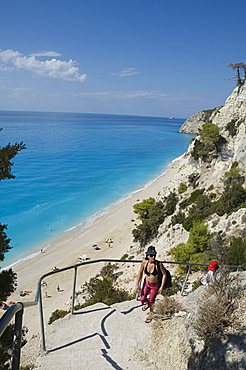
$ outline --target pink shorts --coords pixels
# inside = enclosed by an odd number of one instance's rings
[[[140,300],[142,304],[143,304],[147,303],[149,307],[150,306],[154,304],[154,303],[159,290],[159,286],[158,282],[154,283],[149,283],[146,278],[144,284],[144,285],[142,290]],[[150,296],[149,297],[149,298],[146,297]]]

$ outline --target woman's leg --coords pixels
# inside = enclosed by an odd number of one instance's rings
[[[147,297],[150,291],[150,288],[148,283],[145,279],[145,282],[143,290],[141,293],[141,295],[140,300],[142,304],[146,304],[145,303],[149,306],[149,299]]]
[[[148,315],[147,314],[146,322],[151,322],[153,317],[153,310],[156,297],[158,293],[159,288],[159,284],[157,283],[152,283],[154,284],[150,284],[149,305],[149,307],[150,311]]]

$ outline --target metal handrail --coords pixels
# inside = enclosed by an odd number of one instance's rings
[[[46,351],[45,335],[44,328],[44,320],[42,298],[41,290],[43,278],[44,279],[49,276],[69,270],[74,269],[74,273],[72,297],[71,314],[75,313],[74,312],[74,306],[76,285],[77,277],[77,273],[78,267],[86,265],[98,263],[102,262],[106,262],[129,263],[141,263],[143,260],[133,260],[111,259],[100,259],[96,260],[92,260],[82,262],[72,265],[53,271],[46,273],[40,277],[38,281],[34,300],[30,301],[23,302],[18,302],[10,307],[9,308],[0,319],[0,337],[15,316],[14,342],[13,349],[12,370],[18,370],[20,365],[21,338],[22,332],[22,321],[24,309],[39,304],[40,316],[41,331],[42,347],[43,351]],[[179,265],[183,265],[187,266],[187,272],[183,283],[182,285],[181,294],[182,296],[193,266],[207,267],[209,264],[182,262],[164,261],[160,261],[161,263],[168,264]],[[229,265],[219,265],[222,267],[241,269],[241,266]]]
[[[74,268],[74,276],[72,296],[71,314],[75,313],[74,312],[74,307],[75,293],[78,267],[102,262],[106,262],[111,263],[109,262],[126,263],[141,263],[143,260],[133,260],[111,259],[100,259],[96,260],[92,260],[82,262],[69,266],[53,271],[49,272],[45,274],[39,279],[37,291],[36,297],[39,295],[40,322],[41,326],[41,330],[42,350],[47,352],[46,345],[45,335],[44,328],[44,318],[42,301],[41,288],[41,284],[43,279],[49,276],[69,270]],[[188,279],[188,278],[193,266],[208,267],[208,264],[196,263],[182,262],[164,261],[160,261],[161,263],[168,264],[179,265],[183,265],[187,266],[187,272],[183,283],[182,285],[181,294],[182,296]],[[219,265],[222,267],[237,268],[238,270],[242,266],[227,265]]]

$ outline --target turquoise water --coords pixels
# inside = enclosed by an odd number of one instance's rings
[[[6,254],[5,265],[17,260],[46,245],[50,239],[70,228],[86,220],[110,205],[142,187],[161,174],[169,162],[182,154],[187,149],[191,136],[177,133],[184,120],[158,117],[148,117],[84,114],[52,113],[22,112],[1,112],[0,114],[0,125],[3,129],[0,133],[0,146],[4,146],[9,142],[13,143],[23,141],[26,145],[27,149],[20,152],[13,160],[14,164],[12,172],[16,175],[16,179],[1,181],[0,222],[8,225],[8,235],[11,239],[12,250]]]

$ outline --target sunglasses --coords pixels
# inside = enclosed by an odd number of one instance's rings
[[[148,257],[155,257],[155,254],[150,254],[148,255],[146,256]]]

